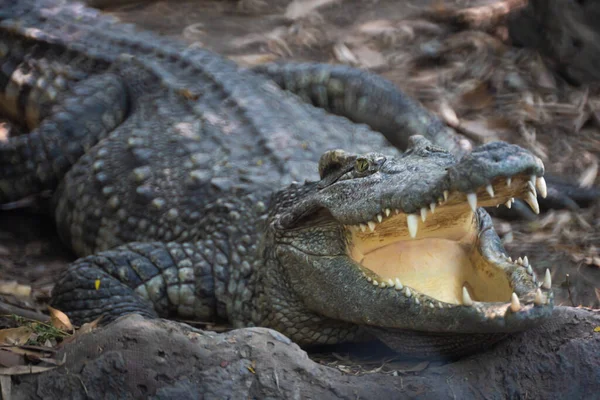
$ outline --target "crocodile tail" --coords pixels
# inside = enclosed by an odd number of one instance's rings
[[[85,152],[118,126],[125,119],[128,112],[128,98],[126,89],[119,78],[111,74],[105,74],[92,77],[74,85],[73,89],[49,114],[30,134],[0,139],[0,204],[15,201],[27,196],[46,190],[54,190],[66,172]]]
[[[424,136],[433,143],[448,150],[456,156],[462,156],[470,150],[470,144],[466,139],[444,124],[441,120],[426,109],[418,102],[403,92],[390,81],[378,75],[347,66],[342,65],[290,63],[273,63],[254,67],[251,71],[266,76],[283,89],[299,95],[302,99],[318,107],[347,118],[354,122],[367,124],[373,129],[382,133],[393,145],[402,150],[407,149],[409,137],[417,134]]]

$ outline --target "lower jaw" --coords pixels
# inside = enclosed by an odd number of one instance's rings
[[[506,338],[509,334],[504,332],[494,333],[455,333],[423,332],[389,328],[385,328],[370,326],[363,326],[364,330],[382,342],[397,353],[406,357],[421,359],[449,359],[461,357],[485,350],[490,346]]]

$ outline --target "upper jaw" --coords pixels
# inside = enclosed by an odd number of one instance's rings
[[[380,222],[391,215],[402,213],[407,216],[407,223],[414,228],[418,219],[425,219],[442,206],[446,209],[469,206],[473,211],[479,206],[510,205],[515,198],[520,197],[530,205],[534,212],[539,212],[539,206],[536,199],[538,193],[545,197],[547,189],[543,176],[544,168],[540,159],[520,147],[503,143],[491,143],[480,147],[457,162],[447,157],[439,159],[424,157],[420,155],[410,155],[398,160],[391,159],[385,162],[377,173],[360,179],[341,181],[323,189],[318,193],[314,202],[328,210],[337,221],[345,225],[352,225],[371,230]]]

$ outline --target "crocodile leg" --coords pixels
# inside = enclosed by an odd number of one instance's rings
[[[77,260],[65,272],[55,287],[51,306],[68,311],[69,317],[77,324],[103,316],[103,323],[109,322],[119,316],[129,313],[139,313],[148,317],[173,316],[204,321],[213,321],[221,317],[226,307],[219,303],[219,279],[212,265],[201,255],[199,243],[133,243]]]
[[[393,83],[375,74],[347,66],[311,63],[307,64],[280,63],[257,66],[253,68],[254,72],[267,76],[274,81],[283,89],[295,93],[309,103],[335,114],[346,117],[354,122],[363,123],[380,132],[397,148],[406,149],[409,137],[413,135],[423,135],[433,143],[448,150],[456,156],[464,155],[471,150],[470,142],[446,125],[417,102],[398,89]]]
[[[54,106],[48,116],[42,120],[40,124],[28,134],[9,138],[0,142],[0,203],[7,203],[41,191],[55,188],[68,169],[89,149],[108,134],[126,118],[128,111],[128,97],[126,89],[119,77],[109,73],[88,78],[74,84],[73,90]]]

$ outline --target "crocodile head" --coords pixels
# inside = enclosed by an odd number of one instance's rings
[[[478,206],[510,206],[514,198],[522,198],[537,212],[536,191],[545,196],[544,168],[540,159],[520,147],[504,143],[491,143],[481,146],[460,160],[421,137],[413,137],[409,149],[401,157],[392,158],[379,154],[353,155],[338,150],[325,153],[319,162],[320,182],[290,188],[280,193],[269,219],[269,227],[275,246],[271,256],[287,279],[292,298],[285,300],[327,321],[347,322],[370,332],[398,351],[419,356],[457,354],[473,350],[514,332],[525,330],[538,324],[552,313],[553,302],[549,272],[538,282],[526,257],[513,260],[507,256],[486,211]],[[294,329],[292,337],[299,342],[311,342]]]

